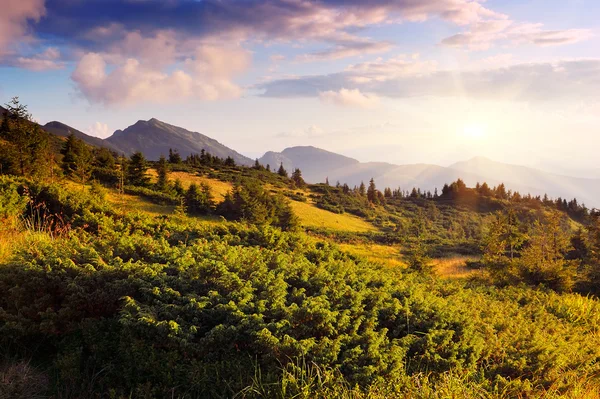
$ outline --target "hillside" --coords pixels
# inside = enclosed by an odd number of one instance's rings
[[[56,121],[52,121],[42,126],[43,129],[57,136],[62,137],[67,137],[72,134],[76,137],[82,140],[86,143],[93,146],[98,147],[105,147],[118,153],[122,152],[118,147],[105,140],[92,136],[86,134],[63,123]]]
[[[600,206],[600,179],[588,179],[571,177],[548,173],[537,169],[527,167],[495,162],[486,158],[477,157],[470,160],[453,164],[450,168],[463,172],[470,173],[485,177],[491,177],[490,181],[501,181],[506,183],[511,189],[530,193],[534,195],[542,195],[546,193],[552,197],[574,197],[592,206]],[[465,178],[466,184],[476,184],[471,179]]]
[[[357,160],[341,155],[311,146],[301,146],[288,148],[279,153],[275,152],[268,152],[258,161],[263,165],[270,165],[272,169],[276,169],[281,163],[290,172],[297,168],[301,168],[303,175],[307,181],[314,183],[324,182],[328,174],[340,169],[349,168],[359,163]]]
[[[344,156],[312,147],[292,147],[279,153],[268,152],[261,159],[262,164],[282,162],[287,170],[301,169],[307,181],[314,183],[323,182],[327,177],[332,184],[337,181],[353,186],[366,183],[373,177],[380,187],[401,188],[406,191],[416,187],[425,191],[439,189],[446,183],[462,179],[470,186],[474,186],[478,183],[487,182],[491,187],[503,183],[510,189],[524,194],[541,195],[547,194],[552,197],[575,198],[591,206],[600,206],[600,179],[587,179],[557,175],[526,167],[504,164],[481,158],[456,163],[448,167],[426,164],[401,165],[379,162],[360,162]]]
[[[185,157],[193,153],[200,153],[203,149],[213,155],[222,158],[232,157],[239,165],[249,165],[254,164],[252,160],[227,147],[215,140],[207,136],[165,123],[153,118],[147,121],[140,121],[123,130],[118,130],[105,141],[118,148],[127,154],[139,151],[143,152],[146,157],[152,160],[156,160],[162,155],[168,155],[168,149],[177,150],[181,156]]]

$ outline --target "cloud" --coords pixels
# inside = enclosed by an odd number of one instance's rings
[[[0,58],[13,52],[12,46],[16,43],[23,40],[28,33],[28,21],[39,21],[41,17],[45,14],[44,0],[20,0],[16,1],[3,1],[0,13]]]
[[[347,89],[343,88],[338,91],[331,91],[320,92],[319,95],[320,100],[324,102],[346,107],[371,108],[376,107],[379,103],[379,98],[372,94],[367,95],[362,93],[359,89]]]
[[[40,71],[58,69],[64,68],[65,64],[60,59],[61,55],[58,49],[52,47],[47,49],[42,53],[26,57],[22,56],[18,56],[7,62],[13,66],[36,71]]]
[[[375,42],[358,40],[356,41],[339,44],[334,47],[321,51],[302,55],[296,58],[298,61],[305,62],[324,61],[335,60],[350,57],[381,53],[390,51],[393,47],[393,44],[389,42]]]
[[[193,98],[204,100],[214,100],[240,97],[242,89],[232,81],[232,78],[245,69],[249,63],[250,56],[248,52],[238,47],[220,47],[209,45],[201,45],[196,50],[194,56],[186,59],[183,63],[182,68],[171,71],[154,67],[150,64],[144,64],[134,58],[129,58],[115,65],[109,65],[107,59],[116,58],[96,53],[89,53],[83,56],[71,77],[80,93],[92,103],[99,103],[107,105],[118,104],[129,104],[139,102],[149,102],[164,103]]]
[[[442,40],[441,44],[450,47],[467,48],[471,50],[485,50],[491,47],[495,43],[499,41],[505,41],[514,45],[527,44],[531,44],[544,47],[571,44],[586,40],[593,36],[592,32],[587,29],[545,30],[542,24],[520,23],[507,19],[498,19],[478,22],[470,26],[468,31],[456,34]]]
[[[261,84],[256,88],[264,90],[262,96],[283,98],[290,97],[315,97],[323,99],[323,93],[328,93],[326,99],[342,102],[340,93],[343,89],[351,97],[360,98],[361,93],[371,93],[379,97],[402,98],[434,96],[439,97],[460,97],[531,102],[586,101],[597,99],[600,88],[600,59],[565,60],[556,62],[515,64],[509,66],[466,71],[430,69],[427,73],[421,73],[420,68],[413,67],[421,61],[400,63],[400,70],[392,66],[399,62],[395,59],[387,61],[358,64],[348,68],[345,71],[326,75],[316,75],[277,80]]]
[[[87,129],[88,133],[92,136],[98,137],[103,139],[108,137],[112,134],[107,124],[104,124],[100,122],[95,122],[95,123]]]

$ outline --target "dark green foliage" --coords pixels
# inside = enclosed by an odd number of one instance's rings
[[[177,196],[172,194],[154,190],[146,187],[136,186],[124,186],[124,193],[143,197],[157,204],[164,205],[178,205],[180,202]]]
[[[146,174],[148,167],[147,162],[144,156],[141,152],[135,152],[130,158],[127,167],[127,173],[126,180],[129,185],[138,186],[148,186],[150,179]]]
[[[210,188],[207,184],[203,183],[200,187],[196,184],[192,183],[188,188],[184,196],[184,205],[188,214],[195,215],[206,215],[212,213],[215,205],[213,197],[211,193]]]
[[[65,175],[72,177],[83,184],[87,182],[92,173],[93,161],[93,157],[92,152],[88,145],[78,138],[71,134],[67,138],[61,150],[63,157],[61,166]],[[110,165],[110,158],[105,157],[100,162]],[[111,166],[102,166],[102,167],[106,168]],[[114,159],[113,161],[112,167],[114,167]]]
[[[302,176],[302,173],[300,169],[296,168],[293,172],[291,178],[292,181],[297,188],[303,188],[307,185],[306,184]]]
[[[288,177],[288,173],[286,169],[284,168],[283,163],[281,163],[279,168],[277,172],[277,173],[279,176],[287,178]]]
[[[169,183],[168,173],[169,171],[167,162],[164,156],[161,156],[159,160],[156,164],[157,179],[156,188],[159,191],[165,191],[168,189]]]
[[[274,196],[265,191],[262,185],[256,181],[244,180],[234,186],[234,190],[226,195],[224,200],[217,208],[217,213],[229,220],[245,221],[249,223],[258,225],[269,224],[288,230],[294,229],[298,225],[298,221],[286,200],[281,195]]]
[[[377,189],[373,178],[370,181],[369,186],[367,190],[367,198],[370,203],[374,204],[378,204],[381,202],[380,201]]]
[[[337,371],[339,377],[358,389],[393,382],[401,390],[401,378],[424,373],[441,376],[448,372],[481,380],[482,393],[501,390],[516,398],[555,384],[569,384],[566,379],[598,372],[599,346],[586,335],[598,328],[599,304],[591,299],[516,288],[502,290],[422,279],[416,274],[402,275],[345,254],[329,244],[271,228],[233,224],[193,226],[179,220],[105,217],[90,207],[100,224],[94,231],[74,230],[69,237],[36,241],[36,246],[27,246],[0,268],[0,346],[46,366],[58,393],[93,382],[88,391],[70,393],[76,397],[95,397],[113,392],[114,397],[230,397],[256,383],[274,388],[280,385],[281,367],[291,372],[300,360]],[[254,374],[257,366],[261,371],[258,382]]]
[[[0,160],[4,174],[12,174],[24,176],[31,176],[42,177],[52,170],[49,160],[48,153],[48,135],[34,122],[25,105],[20,103],[18,98],[14,97],[6,106],[8,111],[3,117],[0,132]]]
[[[169,149],[169,160],[168,160],[170,164],[180,164],[182,163],[182,159],[178,151],[176,150]]]
[[[491,273],[495,281],[500,284],[515,284],[521,282],[533,285],[543,285],[558,291],[569,291],[574,287],[577,265],[577,261],[568,259],[568,255],[572,249],[570,242],[570,237],[564,225],[560,214],[553,212],[543,216],[530,224],[529,231],[525,234],[514,211],[510,211],[505,214],[498,213],[489,225],[488,232],[484,239],[484,254],[482,263]]]

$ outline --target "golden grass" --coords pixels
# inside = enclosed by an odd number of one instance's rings
[[[372,262],[390,267],[406,268],[406,263],[402,260],[401,248],[398,246],[393,246],[377,244],[363,243],[359,243],[357,244],[338,244],[341,249],[354,255],[360,256]]]
[[[127,194],[121,194],[111,189],[106,196],[107,201],[113,205],[117,211],[124,213],[139,212],[156,216],[157,215],[169,215],[174,214],[175,206],[169,205],[163,205],[155,204],[140,197]]]
[[[184,188],[188,188],[190,184],[194,183],[199,185],[204,183],[209,185],[214,196],[217,201],[222,200],[226,193],[232,190],[233,186],[231,183],[218,180],[185,172],[169,172],[169,178],[171,181],[180,180]],[[157,174],[155,169],[149,169],[147,174],[151,177],[152,181],[156,181]]]
[[[11,256],[16,248],[24,242],[26,238],[26,233],[22,232],[12,229],[7,229],[5,230],[0,230],[0,263],[7,261]]]
[[[453,256],[451,257],[434,259],[432,263],[437,274],[441,277],[453,279],[470,277],[480,272],[479,271],[470,269],[466,267],[466,261],[474,261],[478,259],[477,257],[459,256]]]
[[[369,223],[355,216],[346,214],[337,214],[318,208],[312,204],[295,201],[289,201],[294,212],[300,219],[301,225],[307,227],[316,227],[339,231],[356,232],[365,232],[376,231],[375,227]]]

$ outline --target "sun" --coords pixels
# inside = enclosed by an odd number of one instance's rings
[[[476,139],[478,140],[484,138],[486,135],[486,131],[485,127],[480,124],[478,124],[472,123],[474,124],[469,124],[463,127],[463,135],[468,138],[472,139]]]

